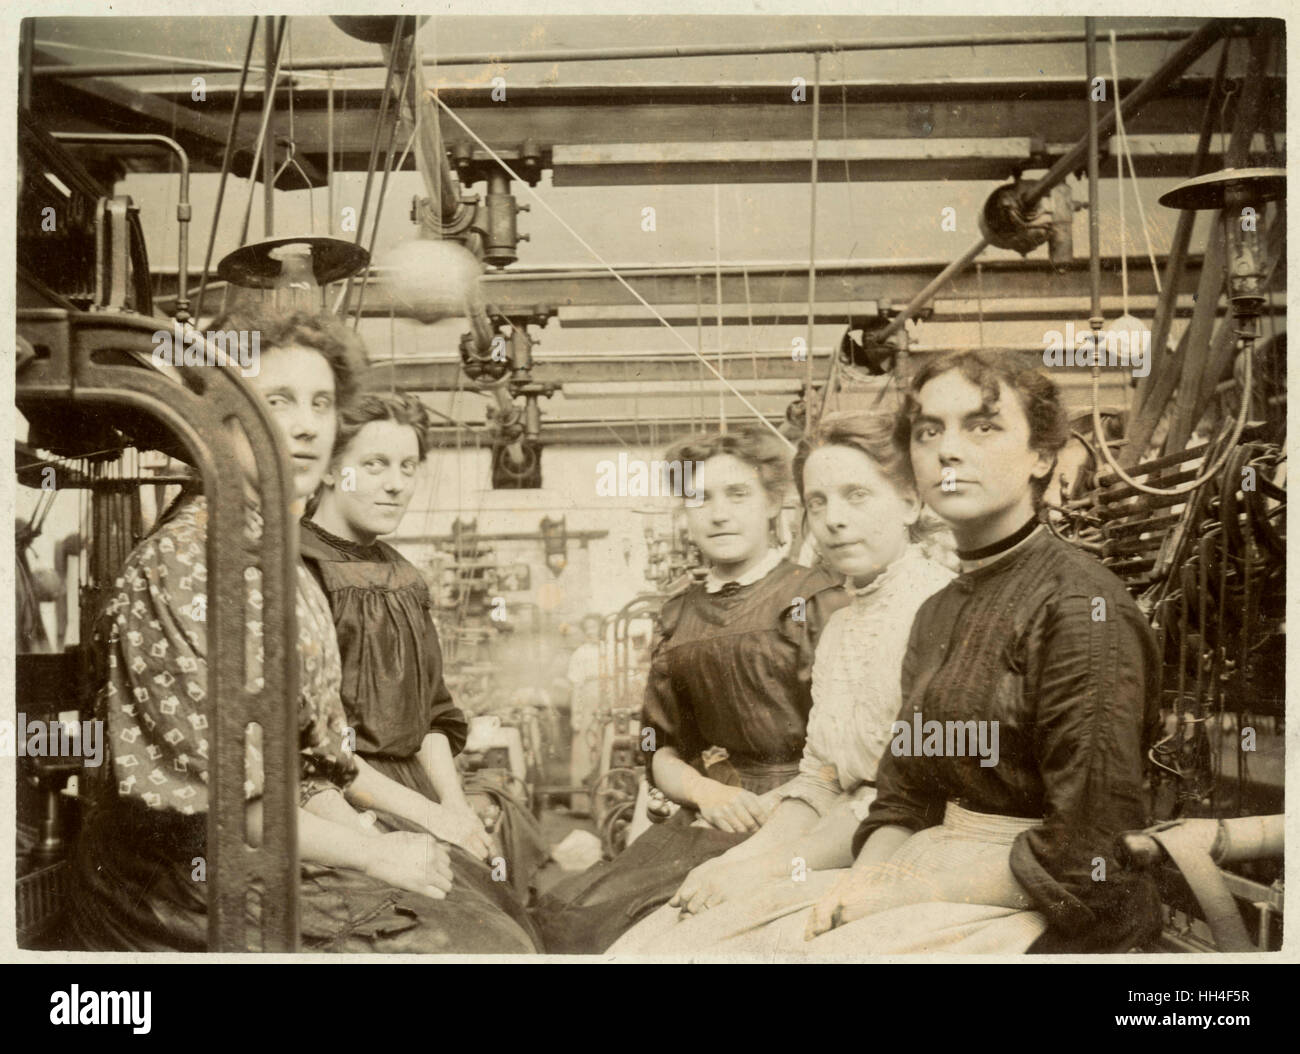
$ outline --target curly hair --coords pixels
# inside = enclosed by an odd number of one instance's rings
[[[277,348],[296,347],[309,348],[318,352],[326,359],[334,376],[336,403],[342,407],[354,399],[358,390],[361,371],[365,369],[367,359],[364,346],[359,337],[336,317],[328,313],[290,312],[272,309],[238,308],[220,317],[209,326],[211,330],[232,330],[258,333],[261,353]]]
[[[793,460],[794,481],[800,498],[804,502],[804,477],[807,461],[815,451],[826,447],[837,446],[855,450],[865,455],[900,494],[915,497],[915,482],[906,450],[900,450],[894,440],[895,417],[891,414],[862,411],[841,411],[824,415],[811,433],[802,438]],[[933,541],[936,535],[946,530],[945,525],[923,508],[916,521],[908,527],[909,539],[915,543]]]
[[[943,374],[956,370],[981,391],[984,412],[993,413],[999,403],[1001,384],[1016,394],[1029,426],[1028,444],[1031,449],[1055,459],[1070,437],[1069,423],[1058,386],[1042,371],[1021,366],[1008,355],[972,350],[949,353],[926,364],[912,379],[894,421],[893,443],[909,457],[912,431],[921,409],[919,395],[926,384]],[[1050,472],[1031,481],[1035,504],[1039,504],[1052,476]]]
[[[332,456],[339,457],[366,425],[377,421],[390,421],[413,429],[416,437],[419,461],[424,462],[431,445],[431,419],[427,408],[419,398],[408,392],[396,391],[391,393],[381,392],[366,392],[340,407],[338,428]]]
[[[769,498],[778,503],[783,502],[791,483],[790,464],[783,444],[771,434],[756,428],[742,427],[722,433],[714,433],[692,436],[671,445],[665,455],[668,462],[693,462],[698,464],[720,455],[728,455],[734,457],[755,469]]]

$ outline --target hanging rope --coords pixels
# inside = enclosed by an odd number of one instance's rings
[[[1093,348],[1092,383],[1092,422],[1096,444],[1107,464],[1119,479],[1140,492],[1154,496],[1177,496],[1194,492],[1217,475],[1239,442],[1248,418],[1253,388],[1253,345],[1246,354],[1241,405],[1231,437],[1213,464],[1195,479],[1174,488],[1157,488],[1137,481],[1120,466],[1111,453],[1103,429],[1100,411],[1100,351]],[[1117,158],[1120,187],[1119,200],[1119,214],[1121,238],[1122,288],[1124,314],[1128,314],[1128,302],[1123,201],[1123,145]],[[1124,135],[1121,115],[1114,32],[1111,32],[1110,51],[1118,134],[1122,145]],[[1094,331],[1094,339],[1100,339],[1100,331]],[[1135,177],[1134,182],[1135,196],[1137,189]]]
[[[724,367],[723,345],[724,338],[723,331],[721,256],[720,185],[714,183],[714,223],[715,245],[715,286],[716,302],[718,370],[720,375]],[[727,425],[724,392],[719,388],[718,395],[719,421],[720,431],[725,434]]]
[[[644,307],[689,351],[735,395],[742,404],[789,449],[793,450],[794,446],[746,397],[727,381],[699,351],[674,327],[584,238],[496,152],[434,93],[434,100],[441,109],[497,163],[509,177],[524,186],[532,198],[561,226]]]
[[[1110,56],[1115,97],[1116,131],[1120,146],[1120,153],[1127,161],[1131,182],[1131,188],[1136,204],[1157,292],[1162,293],[1161,281],[1151,238],[1150,230],[1146,219],[1135,168],[1123,119],[1117,62],[1116,41],[1115,32],[1110,31]],[[1123,178],[1121,169],[1120,176],[1121,228],[1123,224]],[[1125,287],[1125,313],[1127,313],[1127,291]]]

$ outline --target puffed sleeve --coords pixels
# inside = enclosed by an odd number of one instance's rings
[[[823,631],[834,613],[848,604],[850,598],[837,579],[820,569],[811,569],[798,584],[798,595],[779,617],[777,622],[778,630],[798,647],[796,675],[799,684],[811,691],[812,675],[817,647]]]
[[[453,757],[463,750],[468,737],[468,724],[465,714],[455,705],[454,700],[445,682],[443,659],[437,630],[430,615],[427,619],[428,648],[431,659],[432,704],[428,732],[442,734],[447,738]]]
[[[680,618],[687,594],[683,593],[669,598],[665,603],[660,615],[657,637],[652,653],[643,705],[642,724],[653,731],[655,748],[670,746],[684,761],[693,762],[708,745],[699,730],[694,712],[689,702],[676,687],[671,670],[670,654],[673,644],[673,636]],[[653,784],[653,766],[647,766],[647,775]]]
[[[1098,619],[1094,592],[1065,595],[1046,610],[1029,654],[1038,652],[1035,744],[1045,795],[1044,823],[1021,834],[1012,847],[1011,871],[1056,932],[1084,940],[1089,947],[1110,948],[1141,943],[1159,929],[1159,904],[1153,880],[1145,874],[1123,870],[1116,856],[1116,839],[1123,831],[1144,826],[1146,818],[1142,799],[1143,751],[1158,703],[1160,669],[1155,643],[1147,623],[1128,595],[1118,588],[1101,592],[1107,608]]]
[[[852,851],[856,858],[872,833],[879,827],[897,825],[915,832],[941,823],[946,801],[944,790],[928,778],[924,759],[897,756],[887,747],[881,756],[876,775],[876,794],[866,818],[859,826],[853,838]],[[902,701],[897,720],[911,722],[914,705],[913,700],[920,653],[932,628],[927,612],[939,598],[933,596],[922,605],[912,626],[900,674]]]

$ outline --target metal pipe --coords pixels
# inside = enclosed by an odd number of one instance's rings
[[[274,149],[272,145],[274,132],[274,111],[273,106],[267,110],[268,116],[265,133],[269,143],[262,155],[262,175],[264,198],[264,238],[273,237],[274,193]],[[286,30],[287,17],[282,17],[277,30],[273,16],[263,16],[266,31],[264,37],[264,50],[267,66],[264,71],[265,92],[267,100],[273,100],[276,86],[276,58],[280,52]]]
[[[327,170],[326,174],[327,192],[328,233],[331,238],[334,234],[334,79],[332,71],[328,76],[327,93]]]
[[[233,157],[234,141],[250,64],[259,22],[258,16],[253,16],[240,79],[232,106],[230,122],[224,147],[221,171],[214,210],[195,307],[196,313],[201,315],[218,225],[224,199],[225,190]]]
[[[809,260],[808,271],[808,310],[806,331],[804,404],[806,408],[806,429],[810,432],[814,422],[811,418],[812,412],[813,378],[812,357],[815,324],[816,258],[816,213],[818,178],[818,152],[820,125],[820,102],[821,56],[814,53],[814,73],[810,184]],[[719,287],[719,306],[721,298],[721,292]]]
[[[30,112],[31,108],[33,70],[33,60],[35,40],[35,19],[28,18],[21,23],[20,34],[20,66],[21,70],[19,86],[19,105],[21,109]]]
[[[1100,174],[1098,100],[1095,92],[1096,74],[1096,19],[1088,16],[1085,20],[1086,34],[1086,73],[1088,96],[1087,168],[1088,176],[1090,306],[1090,325],[1094,333],[1100,330],[1103,323],[1101,311],[1101,283],[1099,185]]]
[[[1003,46],[1033,46],[1082,43],[1085,37],[1077,32],[1042,32],[1030,33],[969,35],[951,34],[932,37],[873,38],[845,41],[810,40],[769,43],[689,44],[620,48],[566,49],[509,52],[453,54],[424,60],[424,65],[440,67],[682,58],[774,54],[820,54],[855,51],[876,51]],[[164,75],[175,72],[177,62],[163,63],[41,65],[31,70],[34,77],[68,78]],[[305,59],[286,69],[288,73],[377,68],[379,64],[370,59]],[[1185,30],[1128,30],[1116,33],[1117,40],[1129,42],[1173,42],[1191,39]],[[184,63],[186,72],[238,72],[230,63]],[[1244,35],[1246,30],[1234,25],[1232,35]],[[38,44],[57,47],[58,42],[38,40]]]
[[[189,320],[188,277],[188,234],[192,211],[189,198],[190,166],[187,153],[177,141],[161,134],[143,133],[81,132],[53,132],[52,137],[62,142],[79,143],[139,143],[159,146],[171,151],[177,157],[179,166],[179,184],[177,209],[178,229],[178,263],[176,308],[175,317],[182,322]]]
[[[1192,35],[1155,71],[1124,99],[1122,106],[1125,117],[1130,117],[1188,68],[1210,47],[1229,31],[1229,23],[1212,19]],[[943,285],[972,262],[989,244],[982,236],[977,242],[914,297],[878,335],[878,339],[885,340],[900,331],[910,317],[933,297]],[[1075,170],[1086,157],[1092,130],[1089,134],[1057,161],[1042,178],[1020,195],[1025,206],[1033,205]],[[1098,121],[1097,136],[1108,134],[1115,123],[1115,110],[1111,111]]]

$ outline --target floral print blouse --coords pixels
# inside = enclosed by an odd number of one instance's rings
[[[160,525],[135,548],[116,583],[116,593],[106,608],[108,661],[105,707],[118,795],[139,797],[148,807],[190,814],[207,812],[209,800],[209,703],[207,699],[207,637],[206,498],[184,496]],[[356,761],[344,744],[346,722],[340,696],[341,665],[327,601],[311,574],[300,564],[296,599],[300,692],[298,716],[301,768],[300,802],[324,790],[345,787],[356,775]],[[261,572],[257,567],[246,567],[246,673],[251,685],[261,688],[263,653]],[[251,800],[263,794],[263,771],[260,728],[254,726],[246,740],[244,797]],[[256,545],[261,535],[261,517],[250,508],[245,538]]]

